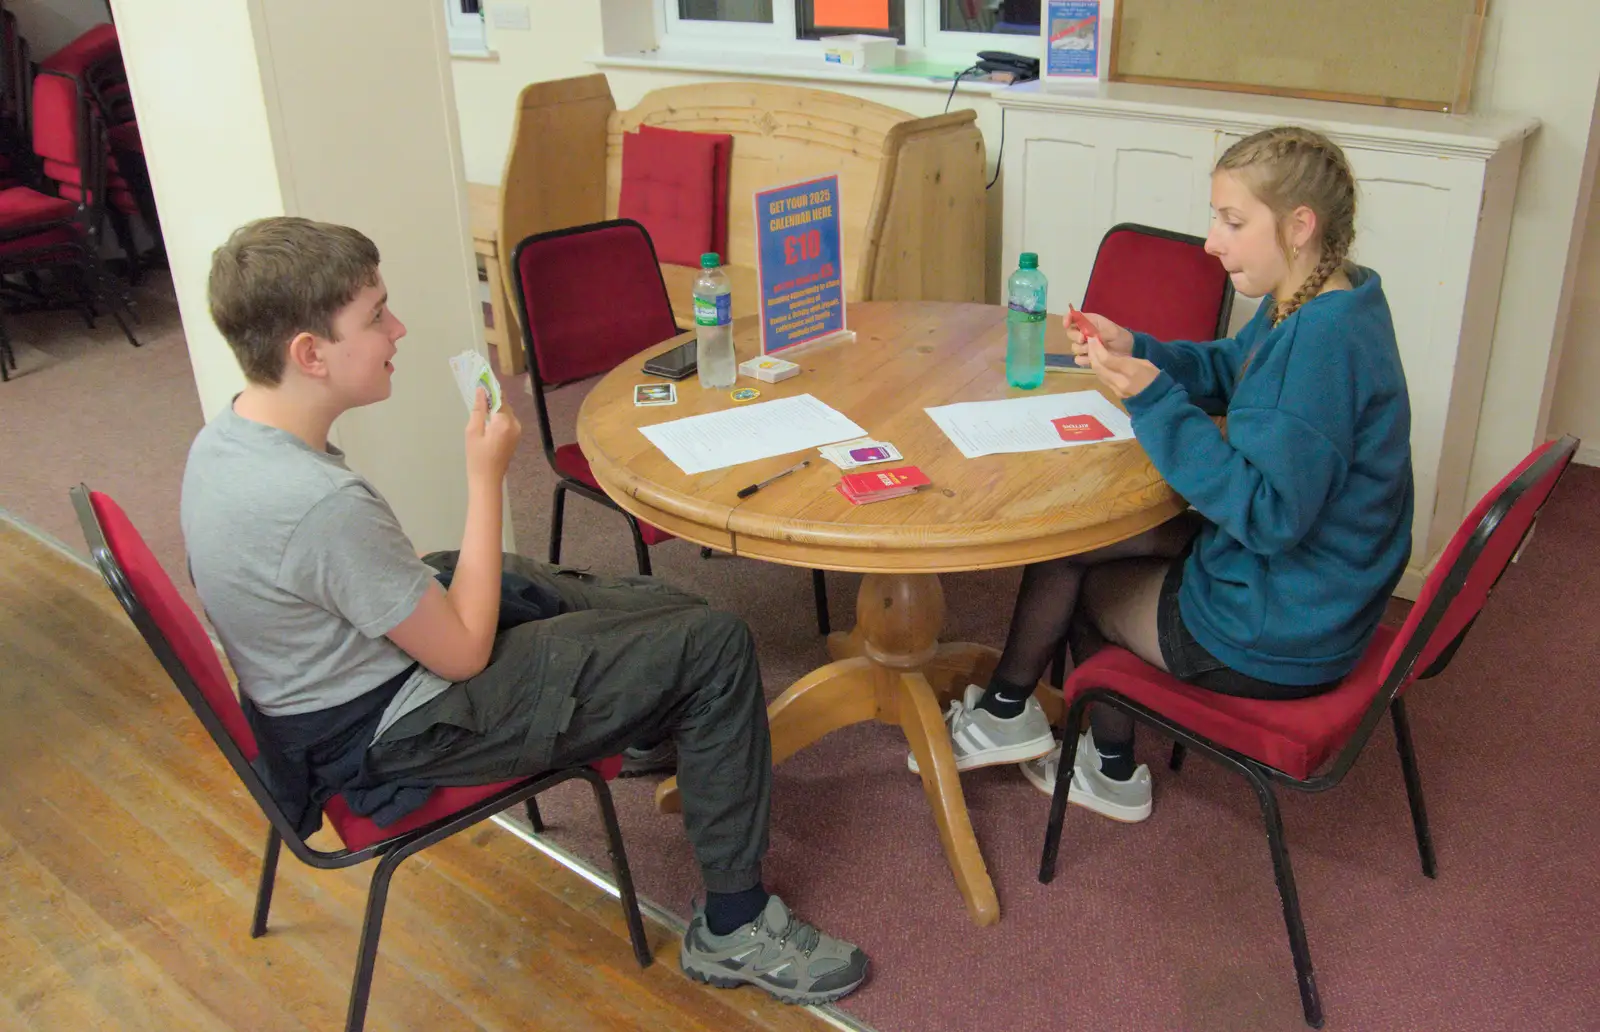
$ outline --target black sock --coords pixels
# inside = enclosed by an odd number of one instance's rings
[[[725,935],[754,920],[765,909],[769,896],[761,883],[749,889],[732,893],[707,892],[705,911],[708,929],[713,935]]]
[[[1131,739],[1121,743],[1102,743],[1097,740],[1094,744],[1099,757],[1101,773],[1113,781],[1128,781],[1132,776],[1135,769],[1133,743]]]
[[[994,716],[1004,719],[1016,718],[1023,712],[1027,700],[1032,694],[1031,688],[1016,685],[996,675],[991,678],[977,706]]]

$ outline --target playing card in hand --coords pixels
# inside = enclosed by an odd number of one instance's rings
[[[449,359],[451,368],[464,401],[470,411],[474,405],[477,389],[482,388],[488,395],[488,410],[491,415],[498,411],[502,403],[501,388],[485,357],[476,351],[467,350]]]

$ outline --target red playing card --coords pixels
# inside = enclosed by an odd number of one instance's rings
[[[1100,335],[1093,322],[1086,317],[1082,312],[1070,306],[1067,315],[1063,317],[1063,325],[1067,327],[1075,327],[1084,335],[1085,339],[1091,338],[1100,339]]]
[[[1051,421],[1061,438],[1065,441],[1073,442],[1102,440],[1112,436],[1112,432],[1108,429],[1095,417],[1088,415],[1055,418]]]

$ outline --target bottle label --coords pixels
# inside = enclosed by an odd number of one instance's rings
[[[1036,309],[1033,306],[1035,300],[1027,296],[1018,294],[1011,296],[1008,306],[1009,311],[1025,317],[1025,321],[1032,322],[1039,322],[1045,320],[1046,314],[1042,306]]]
[[[696,296],[693,301],[693,305],[696,324],[702,326],[721,326],[731,323],[731,294],[725,293],[711,298]]]

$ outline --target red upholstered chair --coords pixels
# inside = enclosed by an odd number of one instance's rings
[[[1234,294],[1231,282],[1219,260],[1204,251],[1204,238],[1124,222],[1111,228],[1101,241],[1080,309],[1100,314],[1129,329],[1145,332],[1163,340],[1209,341],[1226,335]]]
[[[1572,460],[1579,441],[1570,436],[1538,448],[1473,507],[1441,556],[1400,630],[1380,629],[1357,668],[1332,692],[1299,701],[1260,701],[1226,696],[1187,685],[1119,648],[1107,647],[1078,667],[1066,683],[1067,728],[1078,728],[1090,703],[1105,703],[1175,738],[1171,767],[1178,770],[1188,746],[1247,778],[1260,801],[1306,1019],[1311,1026],[1321,1028],[1323,1017],[1273,784],[1312,794],[1337,786],[1356,761],[1386,711],[1393,722],[1423,873],[1435,878],[1435,858],[1402,694],[1416,681],[1442,673],[1498,581],[1519,552],[1539,512]],[[1039,877],[1046,883],[1054,878],[1071,779],[1059,777],[1052,803]]]
[[[1148,333],[1161,340],[1209,341],[1226,336],[1235,291],[1220,261],[1204,251],[1205,238],[1129,223],[1114,225],[1101,240],[1080,309],[1102,315],[1126,328]],[[1066,648],[1064,644],[1054,659],[1051,682],[1060,687],[1066,668]]]
[[[615,504],[597,483],[579,443],[556,444],[544,395],[546,387],[596,377],[679,333],[650,235],[642,225],[632,219],[618,219],[528,236],[513,251],[513,285],[544,452],[557,477],[553,500],[549,562],[559,562],[566,492],[574,492],[622,514],[632,534],[639,574],[651,574],[649,546],[673,539],[671,533],[641,522]],[[829,632],[825,579],[821,570],[812,570],[819,634]]]
[[[389,884],[396,867],[406,858],[523,801],[536,821],[535,794],[574,777],[589,782],[601,810],[615,875],[636,958],[642,967],[652,962],[607,781],[620,769],[620,756],[589,766],[559,770],[535,777],[478,786],[437,788],[419,810],[385,828],[352,813],[341,795],[330,800],[323,810],[346,848],[334,851],[317,850],[300,837],[251,765],[258,753],[257,744],[206,632],[121,508],[108,496],[79,485],[70,494],[90,550],[100,574],[270,823],[251,932],[252,938],[265,934],[280,846],[284,841],[300,860],[316,868],[337,869],[377,859],[368,897],[345,1029],[355,1032],[363,1027]]]
[[[102,202],[108,191],[99,185],[105,178],[103,150],[88,146],[87,140],[103,140],[101,122],[91,113],[86,113],[79,126],[82,138],[79,144],[90,156],[82,169],[84,181],[90,184],[75,200],[52,196],[22,185],[0,189],[0,299],[7,310],[27,310],[58,305],[53,292],[46,291],[39,273],[49,270],[66,274],[62,285],[71,287],[91,329],[100,304],[108,310],[132,346],[140,346],[128,323],[135,318],[123,287],[110,276],[99,256],[103,215]],[[8,379],[15,362],[4,327],[0,320],[0,380]],[[25,274],[24,283],[5,278],[13,274]],[[51,74],[43,74],[40,80],[56,78]]]

